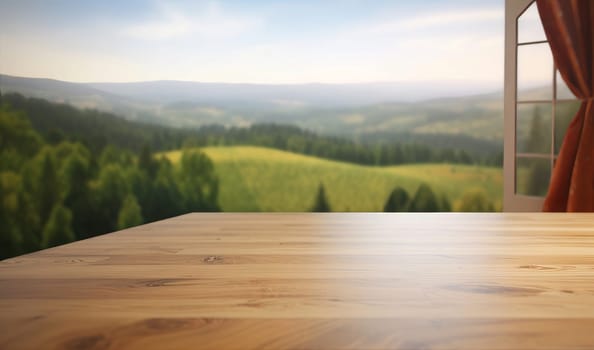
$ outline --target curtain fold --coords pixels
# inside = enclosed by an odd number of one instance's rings
[[[568,128],[552,175],[548,193],[542,211],[569,212],[594,212],[594,65],[593,61],[594,39],[594,0],[536,0],[539,13],[557,68],[569,88],[583,103]]]

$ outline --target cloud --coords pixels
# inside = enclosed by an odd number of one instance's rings
[[[191,13],[185,12],[166,3],[158,3],[159,18],[135,24],[124,28],[123,32],[126,36],[138,39],[149,40],[162,40],[171,39],[189,36],[195,37],[210,38],[231,37],[239,35],[255,28],[261,25],[261,19],[252,17],[225,12],[217,3],[211,3],[204,9],[195,13]]]
[[[234,7],[237,2],[207,2],[191,0],[149,0],[153,5],[150,9],[133,8],[134,13],[122,13],[120,17],[98,13],[92,15],[104,20],[95,25],[81,26],[78,31],[60,30],[72,21],[63,21],[60,27],[47,27],[35,22],[31,34],[5,35],[3,45],[7,50],[0,50],[0,61],[5,72],[17,75],[46,76],[75,81],[133,81],[166,79],[262,83],[339,82],[446,80],[456,79],[494,81],[499,84],[503,76],[503,3],[500,10],[491,5],[440,12],[432,6],[424,6],[414,11],[386,10],[379,18],[377,11],[366,12],[366,1],[361,0],[360,14],[346,13],[343,21],[329,21],[322,16],[305,17],[310,13],[299,13],[290,6],[271,6],[255,1],[248,6]],[[524,74],[528,80],[538,76],[530,72],[542,62],[534,57],[535,61]],[[37,40],[39,33],[47,38],[41,47]],[[77,62],[81,64],[64,66],[63,62]],[[316,35],[311,35],[311,27],[316,28]]]
[[[127,36],[143,39],[149,39],[159,40],[182,36],[190,33],[192,28],[191,23],[186,17],[180,13],[169,8],[165,8],[162,12],[162,18],[155,20],[133,25],[125,29],[124,32]]]
[[[446,26],[477,23],[493,22],[503,23],[504,17],[504,12],[500,9],[482,9],[478,10],[466,10],[442,12],[431,13],[418,15],[411,18],[406,19],[383,21],[368,25],[360,30],[361,34],[393,34],[406,31],[428,29],[438,29]]]
[[[419,16],[402,22],[401,26],[407,29],[417,29],[454,24],[469,23],[483,23],[487,21],[496,21],[501,22],[504,18],[504,14],[502,10],[498,9],[488,9],[484,10],[472,10],[437,13]]]

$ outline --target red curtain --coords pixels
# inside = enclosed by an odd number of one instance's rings
[[[553,172],[549,189],[543,209],[545,211],[590,212],[594,211],[594,67],[593,59],[594,41],[594,0],[536,0],[542,23],[556,64],[561,75],[571,90],[582,102],[581,107],[569,126],[566,134]]]

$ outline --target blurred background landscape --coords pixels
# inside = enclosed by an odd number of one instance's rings
[[[0,40],[0,241],[0,259],[189,212],[196,211],[498,211],[502,209],[503,115],[503,2],[442,1],[417,4],[377,0],[366,6],[361,1],[299,2],[175,2],[139,1],[132,4],[85,4],[60,0],[53,6],[33,0],[0,4],[1,35]],[[518,145],[528,151],[547,142],[547,113],[536,107],[526,109],[518,125]],[[538,183],[538,165],[530,164],[519,171],[518,185],[528,194],[541,195],[547,184]],[[528,72],[521,93],[535,98],[548,92],[535,63],[535,73]],[[576,107],[568,103],[567,116]]]

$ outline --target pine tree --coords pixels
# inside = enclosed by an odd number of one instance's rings
[[[70,211],[60,203],[55,205],[51,212],[51,214],[44,228],[42,235],[42,240],[41,244],[43,248],[46,248],[68,243],[74,241],[75,237],[71,227],[72,215]]]
[[[326,197],[325,189],[323,185],[324,184],[320,184],[318,190],[314,205],[313,206],[311,210],[311,212],[331,212],[331,208],[328,201]]]
[[[178,182],[175,178],[175,169],[169,160],[165,158],[158,159],[159,168],[156,179],[149,186],[150,191],[147,194],[147,198],[142,201],[142,206],[143,218],[148,222],[159,220],[169,217],[185,213],[183,197]]]
[[[65,185],[64,205],[72,212],[73,218],[72,226],[75,233],[78,238],[85,238],[90,229],[87,218],[91,215],[90,211],[89,186],[89,162],[79,153],[73,153],[64,160],[61,175]]]
[[[125,197],[131,192],[130,187],[124,174],[124,170],[118,164],[110,164],[102,168],[97,182],[93,189],[94,191],[93,196],[97,220],[94,231],[100,233],[106,233],[117,229],[118,219],[118,214]]]
[[[526,152],[535,153],[541,152],[548,149],[548,145],[547,138],[545,133],[546,129],[543,124],[542,116],[538,107],[535,107],[533,113],[531,124],[529,139],[527,141],[526,148]]]
[[[15,221],[15,217],[18,212],[18,187],[20,180],[19,176],[12,172],[0,172],[0,259],[4,259],[20,253],[22,245],[22,238],[19,231],[19,228]]]
[[[36,165],[38,166],[35,181],[35,203],[37,204],[39,212],[39,216],[43,225],[48,221],[52,210],[56,204],[61,201],[62,191],[61,186],[61,182],[58,178],[56,163],[54,156],[50,148],[45,148],[38,157]]]
[[[550,169],[550,164],[548,161],[539,159],[532,159],[527,177],[527,195],[541,196],[545,195],[547,191],[549,183]],[[542,153],[547,151],[550,147],[550,139],[546,134],[547,130],[541,116],[540,110],[538,107],[534,107],[529,138],[526,143],[526,152],[533,153]]]
[[[144,145],[142,149],[138,158],[138,168],[143,171],[148,175],[150,179],[154,179],[157,173],[159,164],[154,158],[151,149],[149,145]]]
[[[141,208],[136,199],[135,195],[129,195],[125,197],[118,215],[118,229],[123,229],[139,225],[143,223],[143,220],[141,212]]]
[[[441,196],[440,195],[439,201],[440,207],[440,211],[443,212],[451,212],[452,210],[452,206],[450,201],[446,195],[445,194]]]
[[[384,212],[404,212],[408,210],[409,203],[410,199],[408,193],[404,189],[400,187],[396,187],[390,194],[384,206]]]
[[[13,110],[4,104],[0,106],[0,151],[4,152],[11,151],[15,151],[25,156],[30,157],[37,153],[42,144],[42,140],[38,133],[33,129],[30,122],[24,114]]]
[[[528,174],[527,173],[529,180],[527,184],[526,193],[528,195],[538,196],[542,196],[546,195],[548,188],[549,184],[550,170],[550,161],[543,159],[532,159]]]
[[[177,170],[177,183],[184,200],[185,209],[187,212],[206,211],[219,211],[218,200],[218,179],[215,172],[213,163],[203,152],[196,150],[187,150],[183,151],[179,166]]]
[[[424,183],[419,186],[410,204],[409,209],[410,212],[438,212],[440,208],[438,200],[436,196],[430,186]]]
[[[22,185],[17,192],[17,210],[14,215],[15,227],[18,227],[22,240],[22,252],[28,252],[40,249],[42,237],[42,224],[37,211],[29,194],[25,190]]]

